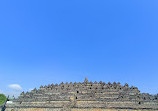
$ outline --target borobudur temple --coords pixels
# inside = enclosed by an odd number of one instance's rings
[[[100,81],[99,83],[95,82],[89,82],[87,78],[81,83],[71,83],[73,82],[67,83],[53,84],[45,86],[41,86],[38,90],[36,88],[30,92],[29,92],[24,93],[23,91],[17,99],[13,99],[12,102],[7,102],[5,106],[5,111],[158,111],[158,95],[151,95],[147,93],[140,93],[140,92],[137,87],[131,87],[126,83],[125,85],[121,85],[120,83],[113,82],[115,83],[107,83]]]

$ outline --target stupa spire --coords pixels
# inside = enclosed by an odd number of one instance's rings
[[[84,81],[84,83],[86,83],[87,85],[88,81],[87,76]]]

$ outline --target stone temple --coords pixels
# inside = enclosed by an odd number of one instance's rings
[[[107,83],[100,81],[99,83],[95,82],[89,82],[87,78],[81,83],[71,83],[73,82],[67,83],[53,84],[46,86],[42,86],[37,90],[36,88],[30,92],[25,92],[27,93],[22,92],[20,96],[18,98],[6,103],[5,107],[5,111],[158,111],[158,95],[151,95],[147,93],[140,93],[140,92],[137,87],[129,87],[128,83],[122,86],[120,83],[113,82],[115,83]]]

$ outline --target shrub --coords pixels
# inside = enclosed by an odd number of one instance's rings
[[[7,99],[5,95],[4,94],[0,94],[0,105],[2,105]]]

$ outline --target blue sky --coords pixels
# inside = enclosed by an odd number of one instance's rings
[[[83,81],[86,76],[90,81],[119,82],[123,84],[127,82],[130,86],[132,85],[136,86],[143,92],[154,94],[158,93],[158,84],[157,80],[158,76],[158,1],[156,0],[148,1],[150,0],[72,0],[55,0],[57,1],[49,0],[45,1],[41,0],[2,0],[0,3],[0,92],[11,94],[16,92],[26,91],[33,88],[38,88],[41,84],[44,85],[53,83]],[[15,88],[10,88],[10,86],[20,85]],[[19,91],[15,89],[19,87]]]

